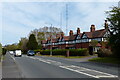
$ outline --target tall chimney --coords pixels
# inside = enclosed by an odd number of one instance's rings
[[[73,35],[73,31],[71,30],[70,29],[69,36],[72,36]]]
[[[61,37],[64,37],[64,33],[62,31],[61,33]]]
[[[108,24],[106,19],[104,25],[105,29],[108,29]]]
[[[77,28],[77,34],[80,34],[80,28]]]
[[[93,32],[95,31],[95,25],[91,25],[90,31]]]
[[[59,38],[59,34],[56,34],[56,38]]]

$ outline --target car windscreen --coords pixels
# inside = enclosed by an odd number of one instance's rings
[[[34,53],[34,51],[29,51],[29,53]]]

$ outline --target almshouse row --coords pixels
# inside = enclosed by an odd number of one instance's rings
[[[90,30],[90,32],[85,32],[81,33],[80,30],[80,28],[77,28],[77,33],[75,34],[74,35],[72,30],[70,30],[69,35],[70,36],[64,36],[64,35],[63,31],[61,34],[57,34],[56,37],[57,38],[52,39],[50,36],[47,40],[43,40],[42,43],[41,41],[43,49],[71,49],[86,48],[91,49],[92,45],[91,46],[91,41],[94,40],[98,41],[98,42],[94,48],[93,50],[96,51],[101,47],[106,47],[102,45],[101,42],[106,42],[106,41],[110,34],[108,27],[108,24],[106,20],[105,19],[104,29],[96,30],[95,29],[95,25],[91,25]]]

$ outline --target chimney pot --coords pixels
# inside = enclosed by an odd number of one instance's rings
[[[77,28],[77,34],[80,34],[80,28]]]
[[[108,29],[108,24],[106,19],[104,25],[105,29]]]
[[[93,32],[95,31],[95,25],[92,24],[90,29],[92,33]]]
[[[69,35],[72,36],[73,35],[73,31],[71,30],[70,29]]]

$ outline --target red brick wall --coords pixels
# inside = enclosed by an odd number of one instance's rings
[[[89,43],[77,43],[76,45],[76,49],[81,48],[89,48]]]

